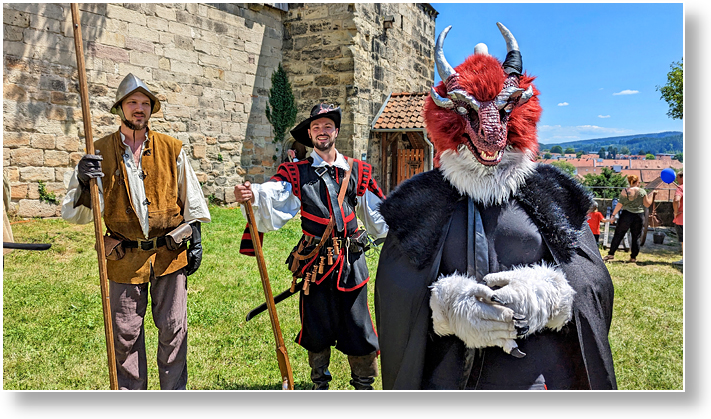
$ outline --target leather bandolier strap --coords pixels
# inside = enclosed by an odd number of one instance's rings
[[[298,261],[309,259],[317,255],[323,245],[327,240],[329,238],[335,224],[334,215],[331,214],[330,220],[325,229],[320,241],[312,251],[305,255],[299,255],[298,251],[293,253],[292,255],[294,259],[294,265],[298,265]],[[349,164],[349,168],[342,181],[338,196],[338,208],[332,208],[332,213],[339,212],[345,197],[353,166],[353,159],[346,158]],[[329,190],[329,196],[331,195]]]

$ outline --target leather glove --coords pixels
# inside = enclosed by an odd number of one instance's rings
[[[518,314],[512,309],[500,304],[492,289],[468,276],[456,273],[449,276],[442,277],[431,286],[430,308],[432,309],[433,329],[439,336],[454,335],[463,341],[468,348],[481,348],[495,346],[500,347],[507,353],[519,358],[526,355],[518,349],[515,339],[525,334],[528,329],[527,322],[524,316]]]
[[[575,292],[569,284],[561,270],[545,263],[537,265],[515,268],[509,271],[500,272],[486,275],[483,279],[488,287],[502,287],[492,292],[503,304],[516,312],[524,315],[528,321],[529,330],[526,336],[547,328],[558,331],[572,318],[573,312],[572,306]]]
[[[77,177],[80,187],[75,196],[73,205],[74,209],[78,206],[82,205],[90,209],[92,208],[89,190],[90,179],[93,178],[103,177],[104,175],[101,169],[101,162],[104,158],[99,155],[100,151],[96,150],[96,154],[85,154],[80,160],[77,167]]]
[[[188,264],[186,267],[186,275],[189,276],[197,271],[201,263],[203,250],[201,243],[201,222],[191,222],[192,233],[192,237],[191,237],[187,252]]]
[[[83,189],[88,189],[90,181],[93,178],[103,177],[104,175],[101,169],[101,162],[104,158],[100,155],[96,154],[86,154],[79,160],[77,171],[77,177],[79,182]],[[96,153],[100,153],[97,149]]]

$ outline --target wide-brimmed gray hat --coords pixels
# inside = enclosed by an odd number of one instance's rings
[[[152,107],[151,114],[155,114],[160,110],[161,106],[160,102],[143,81],[131,73],[129,73],[122,81],[117,89],[115,102],[111,109],[111,113],[119,115],[123,119],[125,119],[121,106],[121,102],[130,95],[138,91],[148,96],[151,101]]]
[[[313,143],[308,134],[308,130],[312,121],[324,117],[333,120],[336,128],[340,130],[341,116],[341,108],[322,103],[314,106],[310,113],[310,117],[303,121],[290,131],[294,139],[300,143],[313,148]]]

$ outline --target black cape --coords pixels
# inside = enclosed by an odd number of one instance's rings
[[[445,243],[455,211],[463,198],[438,169],[417,175],[397,187],[382,204],[380,210],[389,227],[389,233],[381,252],[375,284],[375,300],[376,322],[380,345],[383,389],[457,389],[472,388],[470,376],[472,370],[474,351],[466,349],[459,338],[433,336],[429,286],[437,279]],[[546,345],[573,346],[568,349],[582,359],[582,365],[575,368],[583,389],[617,389],[608,335],[611,320],[614,291],[612,282],[586,221],[586,213],[592,202],[590,194],[578,183],[556,168],[548,165],[538,165],[536,170],[511,199],[527,214],[538,230],[553,261],[559,265],[576,294],[573,308],[574,318],[561,332],[545,331],[528,338],[538,350]],[[488,356],[486,363],[497,359],[506,361],[490,371],[503,376],[520,374],[515,362],[503,357],[501,348],[485,348],[489,353],[499,351],[499,358]],[[537,362],[549,362],[544,354],[530,354],[526,356],[538,355]]]

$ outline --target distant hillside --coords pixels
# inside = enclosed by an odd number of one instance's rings
[[[638,154],[640,150],[652,154],[665,153],[674,154],[679,152],[683,152],[683,132],[671,131],[673,132],[666,132],[615,137],[604,138],[570,142],[545,144],[540,145],[541,150],[548,150],[556,145],[560,145],[564,149],[571,147],[578,151],[582,151],[592,154],[597,154],[602,146],[606,149],[610,146],[617,147],[619,153],[621,149],[625,146],[629,149],[631,154]]]

